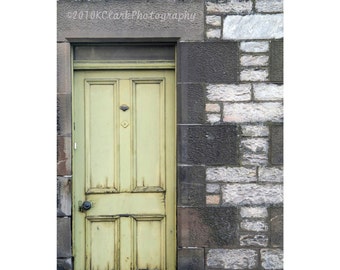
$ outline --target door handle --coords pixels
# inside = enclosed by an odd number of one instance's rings
[[[125,111],[129,109],[129,108],[130,107],[125,104],[124,104],[120,106],[120,109],[125,112]]]
[[[79,211],[83,212],[88,210],[91,209],[92,205],[93,204],[89,201],[85,201],[83,202],[79,201]]]

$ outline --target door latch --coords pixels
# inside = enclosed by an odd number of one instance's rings
[[[89,210],[92,206],[92,203],[90,201],[86,201],[82,202],[80,200],[78,204],[79,206],[79,211],[82,212]]]

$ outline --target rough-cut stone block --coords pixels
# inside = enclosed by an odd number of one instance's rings
[[[241,161],[242,165],[266,165],[268,162],[268,139],[264,138],[246,138],[248,139],[243,139],[242,138],[240,147],[241,155]]]
[[[283,43],[283,39],[279,39],[281,40],[272,40],[270,44],[270,73],[269,80],[272,82],[283,83],[284,78],[283,75],[284,77],[283,71],[284,73],[283,66],[284,58]]]
[[[232,206],[255,205],[269,205],[282,204],[283,200],[283,189],[282,185],[274,185],[242,184],[227,184],[222,187],[222,204],[226,206]]]
[[[255,7],[258,12],[274,13],[275,12],[283,12],[283,0],[256,0],[256,4]]]
[[[224,104],[224,117],[223,121],[228,122],[264,122],[268,121],[277,122],[283,122],[283,107],[282,103],[270,102],[264,102],[262,103],[237,103],[233,104],[227,103]]]
[[[205,170],[203,166],[178,166],[178,186],[179,184],[178,204],[181,206],[203,206],[205,203]]]
[[[219,205],[220,203],[220,195],[207,195],[206,198],[206,205]]]
[[[177,122],[180,124],[201,124],[205,122],[205,89],[199,84],[181,84],[177,86],[177,105],[178,103]]]
[[[275,101],[279,101],[283,100],[283,85],[273,84],[259,83],[255,83],[254,85],[253,83],[254,99],[257,101],[268,101],[272,100]]]
[[[71,112],[72,105],[71,98],[71,94],[58,94],[57,97],[57,135],[62,136],[71,136],[72,116],[72,110]]]
[[[283,14],[275,14],[271,15],[256,15],[238,16],[240,15],[232,16],[227,16],[224,21],[223,32],[223,39],[239,40],[248,39],[278,39],[283,37]]]
[[[70,43],[66,42],[62,43],[57,43],[57,92],[60,93],[67,94],[71,94],[71,62]]]
[[[253,231],[258,232],[268,231],[268,225],[265,221],[259,220],[253,221],[249,220],[245,220],[240,223],[240,225],[241,229],[249,231]]]
[[[283,169],[280,167],[260,167],[258,172],[259,176],[259,181],[268,182],[283,182]]]
[[[240,62],[242,66],[267,66],[268,64],[269,56],[263,55],[245,55],[241,56]]]
[[[184,249],[180,248],[179,250],[178,248],[178,264],[177,269],[180,270],[204,270],[205,265],[204,264],[204,249],[199,248],[191,249]]]
[[[260,253],[261,255],[261,264],[264,269],[283,269],[283,250],[279,249],[261,249]]]
[[[71,151],[71,137],[58,136],[57,139],[57,174],[61,176],[62,175],[71,175]]]
[[[243,41],[240,43],[240,47],[241,51],[246,52],[254,52],[256,53],[261,52],[265,52],[269,51],[269,41]]]
[[[268,214],[267,208],[263,207],[241,207],[240,212],[241,217],[244,218],[265,218],[269,215]]]
[[[221,29],[208,29],[206,32],[206,37],[209,39],[217,39],[221,38]]]
[[[268,126],[258,125],[242,125],[241,128],[243,137],[264,137],[269,135],[269,130]]]
[[[215,246],[224,247],[235,244],[237,239],[237,209],[233,207],[222,208],[218,207],[205,207],[203,208],[178,208],[178,243],[180,247],[202,247]]]
[[[221,120],[221,115],[219,114],[207,114],[207,122],[211,123],[211,124],[220,122]]]
[[[256,169],[254,168],[236,167],[227,167],[229,168],[221,167],[213,167],[211,168],[207,168],[206,173],[207,181],[210,182],[221,182],[219,181],[226,182],[256,182],[257,178],[256,177]]]
[[[218,184],[207,184],[206,187],[206,192],[209,193],[220,193],[220,185]]]
[[[270,152],[271,159],[271,163],[274,165],[282,165],[283,163],[283,126],[281,125],[272,125],[270,131],[270,144],[271,154]]]
[[[283,224],[284,220],[283,213],[283,208],[281,207],[270,208],[270,221],[271,233],[270,231],[271,239],[271,246],[274,247],[283,247]]]
[[[268,79],[268,70],[264,69],[244,69],[246,70],[242,70],[240,74],[240,80],[243,81],[267,81]]]
[[[72,201],[71,202],[72,193],[71,191],[72,183],[70,178],[62,177],[58,177],[57,180],[57,215],[60,216],[69,216],[71,215]]]
[[[240,235],[240,246],[253,246],[266,247],[268,244],[268,236],[264,235]]]
[[[207,98],[212,101],[249,101],[251,98],[251,84],[241,84],[237,85],[231,84],[211,84],[207,85]]]
[[[68,257],[72,256],[71,247],[71,219],[69,218],[57,218],[57,257]]]
[[[252,1],[250,0],[228,0],[230,1],[225,1],[225,3],[217,3],[207,2],[206,5],[206,9],[208,14],[214,13],[221,14],[248,14],[251,12],[252,8]]]
[[[221,109],[219,104],[215,104],[209,103],[208,105],[207,103],[205,108],[206,112],[220,112]]]
[[[187,82],[210,83],[238,83],[238,64],[239,60],[238,51],[238,43],[230,41],[226,42],[221,42],[217,41],[215,42],[181,42],[178,46],[178,65],[181,67],[178,76],[178,82]]]
[[[209,249],[207,256],[207,266],[212,268],[229,269],[255,269],[258,263],[257,258],[257,253],[255,250],[247,249]]]
[[[234,125],[217,125],[213,126],[209,125],[202,125],[198,126],[194,125],[186,126],[178,126],[179,136],[178,159],[181,164],[196,164],[215,165],[228,164],[233,165],[238,162],[237,131],[237,127]]]
[[[206,24],[213,26],[221,26],[221,16],[211,15],[210,16],[206,16]]]
[[[57,259],[57,270],[73,270],[72,263],[72,259],[70,258],[66,259]]]

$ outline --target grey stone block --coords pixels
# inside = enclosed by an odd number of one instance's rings
[[[270,218],[271,236],[271,246],[274,247],[283,247],[283,209],[284,208],[280,207],[278,208],[274,208],[270,209]]]
[[[179,146],[178,147],[178,159],[181,164],[194,164],[217,165],[235,165],[238,161],[238,156],[237,127],[233,125],[205,126],[206,125],[197,126],[191,125],[193,126],[179,126],[178,131]]]
[[[71,219],[69,218],[57,218],[57,257],[68,257],[72,256],[71,247]]]
[[[71,179],[66,177],[58,177],[57,180],[57,215],[60,216],[69,216],[71,215],[72,203],[72,194],[71,190],[72,184]]]
[[[57,270],[73,270],[72,263],[72,259],[70,258],[66,259],[57,259]]]
[[[180,270],[204,270],[204,249],[200,248],[198,249],[178,249],[178,264],[177,269]]]
[[[270,129],[270,155],[271,163],[274,165],[282,165],[283,163],[283,126],[281,125],[272,125]]]
[[[246,249],[209,249],[207,256],[207,267],[213,267],[208,269],[255,269],[258,263],[257,257],[258,257],[256,250]]]
[[[271,82],[282,83],[283,83],[283,75],[284,77],[283,70],[283,64],[284,60],[283,59],[284,55],[283,48],[283,39],[279,39],[281,40],[272,40],[270,44],[270,62],[269,60],[270,68],[270,75],[269,79]]]
[[[57,135],[62,136],[71,136],[72,116],[72,107],[71,94],[58,94],[57,97]]]
[[[67,94],[71,94],[71,60],[70,45],[67,41],[62,43],[57,43],[57,92],[60,93]]]
[[[71,137],[59,136],[57,138],[57,175],[61,176],[64,175],[71,175],[71,164],[72,156],[71,158],[72,153],[71,146]]]
[[[178,82],[193,82],[200,83],[198,82],[213,83],[238,83],[238,68],[239,56],[238,43],[236,42],[229,41],[227,42],[190,42],[180,43],[178,50],[178,63],[180,67],[178,78]]]

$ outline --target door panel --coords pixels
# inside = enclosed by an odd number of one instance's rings
[[[121,70],[119,71],[76,71],[74,75],[74,104],[73,108],[74,124],[73,140],[74,146],[73,157],[73,199],[74,203],[73,226],[73,246],[76,270],[118,270],[145,269],[152,270],[175,270],[176,239],[175,222],[175,155],[176,151],[175,138],[175,105],[174,70]],[[91,201],[92,207],[86,211],[80,211],[79,207],[83,201]],[[120,109],[121,105],[129,106],[127,110]]]

